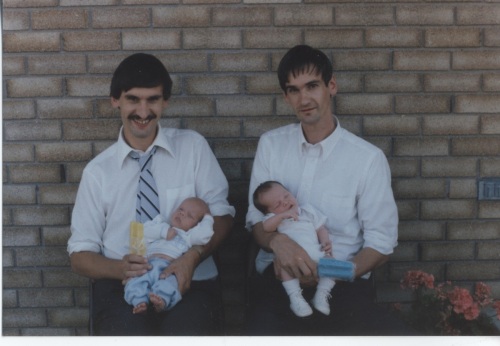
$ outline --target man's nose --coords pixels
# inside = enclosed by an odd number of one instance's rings
[[[138,106],[137,107],[137,112],[136,110],[137,115],[141,117],[142,118],[146,118],[149,114],[150,113],[149,108],[147,104],[147,102],[139,102]]]
[[[310,96],[307,90],[301,90],[300,93],[300,102],[301,104],[305,104],[309,103],[309,100]]]

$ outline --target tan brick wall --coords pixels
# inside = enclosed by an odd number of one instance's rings
[[[477,201],[479,178],[500,176],[500,3],[493,1],[333,0],[4,0],[2,9],[3,41],[3,335],[86,335],[88,315],[88,280],[71,273],[66,249],[72,207],[84,164],[115,141],[120,124],[119,116],[110,108],[108,96],[111,73],[124,57],[139,50],[156,54],[167,66],[174,80],[173,97],[161,123],[166,126],[194,129],[207,137],[231,185],[230,198],[237,210],[237,228],[220,254],[228,335],[239,335],[244,317],[244,253],[249,235],[243,230],[249,176],[258,138],[264,131],[295,121],[294,117],[281,95],[275,72],[281,56],[289,48],[302,42],[322,49],[332,58],[339,87],[334,110],[345,127],[380,147],[389,158],[400,218],[399,245],[389,263],[376,272],[380,302],[407,301],[408,294],[399,290],[398,282],[405,271],[416,267],[431,272],[440,280],[452,280],[467,285],[478,279],[490,284],[496,297],[500,298],[500,201]]]

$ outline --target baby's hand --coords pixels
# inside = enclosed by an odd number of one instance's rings
[[[325,255],[330,256],[332,256],[332,243],[330,242],[325,242],[321,244],[321,250],[325,252]]]
[[[176,236],[177,232],[175,228],[171,227],[170,227],[167,232],[166,240],[171,240]]]
[[[298,219],[298,214],[297,210],[289,210],[280,214],[282,218],[282,220],[290,219],[291,218],[295,221],[299,220]]]

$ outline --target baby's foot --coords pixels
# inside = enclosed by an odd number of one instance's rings
[[[144,301],[133,308],[133,314],[138,314],[146,312],[147,308],[147,305]]]
[[[156,312],[160,312],[164,311],[166,306],[165,302],[162,298],[157,295],[153,293],[150,293],[149,296],[151,302]]]

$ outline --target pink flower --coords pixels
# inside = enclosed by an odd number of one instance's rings
[[[438,299],[443,300],[447,299],[447,293],[445,290],[445,283],[441,283],[436,287],[435,291],[436,296]],[[446,285],[450,285],[449,281],[448,283],[447,281]]]
[[[458,314],[463,314],[466,320],[475,320],[479,315],[479,307],[477,303],[473,299],[469,291],[463,288],[454,287],[453,291],[448,293],[448,298],[453,306],[453,311]]]
[[[407,272],[401,281],[401,287],[416,290],[415,300],[412,304],[412,312],[417,323],[422,329],[431,331],[443,335],[467,335],[485,331],[489,326],[484,325],[484,321],[478,318],[483,307],[492,306],[495,310],[498,318],[500,321],[500,301],[491,298],[491,290],[489,286],[481,282],[475,284],[473,293],[468,289],[452,286],[451,282],[447,281],[443,283],[434,283],[434,276],[419,270],[413,270]]]
[[[477,282],[475,286],[475,292],[474,296],[476,300],[481,306],[485,306],[490,304],[492,301],[491,297],[490,299],[491,290],[489,286],[481,282]]]
[[[422,271],[418,270],[408,271],[401,282],[401,288],[407,288],[416,289],[420,287],[425,287],[430,289],[434,288],[434,277],[432,274],[428,274]]]
[[[467,320],[474,320],[479,316],[480,312],[479,306],[477,303],[473,303],[473,305],[467,308],[464,312],[464,318]]]

